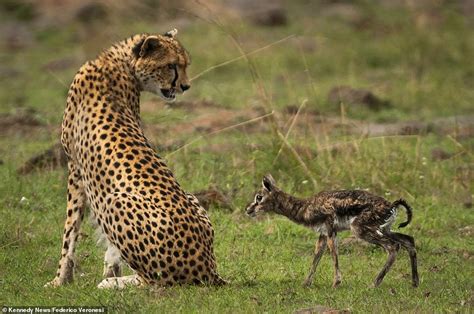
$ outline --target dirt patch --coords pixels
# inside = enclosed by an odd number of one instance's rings
[[[430,133],[441,135],[450,135],[458,139],[469,138],[474,136],[474,116],[457,117],[452,117],[435,119],[429,122],[415,121],[411,121],[392,123],[366,123],[354,120],[350,121],[350,133],[361,133],[367,136],[378,136],[401,135],[416,135]]]
[[[445,135],[450,135],[458,139],[463,139],[472,138],[474,135],[474,115],[467,115],[463,116],[456,116],[444,118],[439,118],[432,121],[433,122],[426,123],[429,131],[436,134]]]
[[[97,1],[93,1],[85,4],[77,9],[77,11],[74,15],[77,20],[83,23],[91,23],[103,20],[107,18],[108,12],[107,8],[104,3]]]
[[[348,309],[342,309],[342,310],[330,308],[326,306],[320,305],[315,305],[315,306],[308,308],[300,309],[295,311],[294,314],[348,314],[352,312]]]
[[[337,105],[344,104],[350,106],[364,106],[372,110],[379,110],[390,106],[389,102],[381,99],[370,91],[363,89],[357,89],[347,86],[338,86],[331,89],[328,95],[328,101],[332,103]]]
[[[226,0],[227,7],[231,10],[236,17],[245,19],[255,25],[270,27],[286,25],[288,22],[288,14],[286,9],[285,9],[283,1],[279,0],[262,0],[258,1],[248,0]]]
[[[29,109],[25,109],[23,110],[19,110],[12,114],[0,114],[0,133],[4,135],[8,135],[12,133],[21,133],[30,132],[44,125],[36,116],[36,111]]]
[[[13,114],[6,114],[0,115],[0,126],[6,128],[15,126],[16,128],[20,125],[31,126],[39,126],[43,124],[35,117],[35,111],[31,110],[23,110]]]
[[[367,136],[379,136],[402,135],[413,135],[424,134],[428,132],[428,125],[419,121],[412,121],[392,123],[364,123],[354,121],[351,127],[350,133],[359,133],[364,134]]]
[[[18,22],[9,22],[0,24],[0,42],[7,50],[11,51],[15,51],[32,47],[35,43],[35,39],[31,32],[25,24]]]
[[[54,145],[50,148],[43,152],[34,156],[24,163],[21,167],[17,169],[17,172],[22,175],[27,175],[35,170],[52,169],[59,167],[67,167],[67,158],[60,143]]]
[[[310,105],[306,106],[308,107],[302,109],[300,113],[308,114],[312,116],[318,117],[321,119],[322,117],[320,111],[314,108]],[[296,115],[299,109],[299,106],[295,104],[289,104],[283,108],[282,113],[290,115]]]
[[[76,22],[90,28],[99,29],[103,32],[103,25],[111,25],[139,17],[143,20],[150,21],[177,19],[189,18],[190,12],[200,17],[205,18],[211,14],[206,10],[209,6],[213,11],[218,10],[219,13],[226,13],[227,10],[222,6],[215,5],[213,1],[203,1],[204,5],[200,2],[178,0],[170,1],[143,1],[123,0],[119,1],[101,0],[85,0],[81,1],[71,0],[37,0],[33,1],[29,0],[8,0],[11,2],[18,2],[24,4],[30,4],[33,13],[30,19],[34,19],[38,24],[43,26],[72,24],[72,22]],[[172,25],[177,26],[174,22]]]
[[[452,154],[447,152],[443,149],[439,147],[438,147],[431,149],[431,159],[434,161],[440,161],[448,159],[452,157],[454,155]]]
[[[322,17],[326,17],[337,20],[343,20],[348,22],[352,24],[356,24],[361,23],[364,17],[359,7],[349,1],[329,1],[325,3],[325,4],[321,12]]]
[[[209,100],[203,99],[201,100],[195,100],[191,101],[187,100],[182,100],[176,101],[170,104],[166,104],[165,102],[158,100],[152,100],[146,101],[141,103],[140,108],[142,113],[153,113],[157,111],[164,108],[177,109],[181,109],[190,112],[195,112],[196,110],[200,110],[205,111],[211,108],[215,108],[220,109],[224,108],[224,106]]]
[[[64,58],[53,60],[47,63],[42,66],[42,69],[52,71],[59,71],[63,70],[68,69],[74,66],[78,63],[76,59],[71,57],[68,57]]]
[[[461,13],[465,15],[468,19],[472,26],[473,23],[474,25],[474,2],[470,0],[459,0],[459,4]]]
[[[451,117],[436,119],[430,122],[414,121],[407,121],[391,123],[376,123],[347,119],[342,120],[338,117],[330,117],[321,115],[319,111],[308,104],[300,113],[291,134],[317,134],[328,135],[336,133],[363,135],[370,137],[400,135],[415,135],[431,133],[442,135],[450,135],[458,139],[467,138],[474,136],[474,116]],[[179,101],[170,105],[170,108],[179,108],[191,113],[186,121],[179,121],[170,128],[162,126],[158,124],[146,125],[146,133],[152,137],[157,136],[155,142],[160,142],[167,138],[177,139],[188,138],[196,133],[202,134],[215,132],[233,125],[264,115],[266,111],[258,107],[239,109],[230,109],[220,104],[207,100],[199,100],[197,101]],[[386,106],[387,102],[378,98],[368,91],[350,89],[341,97],[342,93],[336,96],[338,92],[333,91],[334,101],[338,101],[347,96],[348,103],[359,102],[373,109]],[[300,107],[294,104],[290,104],[275,113],[275,118],[283,133],[287,130],[294,116]],[[238,127],[236,128],[247,133],[254,132],[264,132],[269,130],[269,125],[264,120]],[[161,103],[154,101],[150,101],[142,104],[142,112],[154,112],[160,109]],[[435,152],[433,158],[446,158]],[[172,146],[173,142],[168,141],[167,146]],[[338,149],[334,149],[336,154]]]
[[[153,142],[158,142],[167,147],[180,146],[175,144],[185,138],[213,133],[229,128],[235,129],[247,132],[260,131],[266,129],[266,125],[262,121],[250,124],[239,124],[262,115],[259,110],[250,108],[241,110],[228,109],[220,107],[212,103],[193,102],[179,105],[192,112],[191,118],[184,121],[178,121],[169,127],[165,127],[158,124],[148,124],[144,126],[145,132]],[[172,140],[164,140],[169,137]]]
[[[157,151],[163,154],[174,151],[199,138],[207,138],[218,134],[236,130],[249,134],[270,132],[271,127],[266,118],[260,119],[266,112],[260,107],[253,107],[241,109],[231,109],[211,101],[205,100],[196,101],[179,101],[170,106],[190,112],[182,119],[178,119],[173,123],[156,123],[144,125],[145,133],[152,143],[157,143]],[[369,137],[400,135],[414,135],[430,133],[452,136],[456,138],[474,136],[474,116],[453,117],[437,119],[429,122],[414,121],[391,123],[369,123],[362,121],[323,116],[314,108],[307,106],[301,110],[291,132],[290,136],[323,137],[333,134],[346,134],[363,135]],[[0,130],[4,135],[9,130],[16,132],[23,130],[37,130],[33,128],[43,127],[33,111],[20,111],[13,115],[0,115]],[[53,168],[64,164],[65,157],[57,145],[38,155],[34,156],[19,169],[20,173],[25,174],[39,168]],[[307,145],[293,145],[299,155],[312,159],[322,151],[327,151],[334,155],[351,152],[356,148],[353,143],[339,143],[315,148],[314,143]],[[282,133],[286,134],[300,106],[288,105],[280,111],[276,111],[273,117]],[[204,145],[197,145],[198,150],[219,154],[231,151],[236,148],[230,142],[214,143],[210,142]],[[143,102],[142,109],[143,114],[163,109],[163,103],[156,101]],[[432,154],[432,160],[443,160],[453,155],[439,149],[433,149]],[[457,179],[464,182],[468,178],[465,171],[460,171]],[[188,148],[195,150],[196,146]]]
[[[229,197],[227,196],[220,190],[215,187],[210,187],[210,188],[192,193],[199,201],[199,202],[205,209],[209,209],[211,207],[217,207],[223,209],[233,210],[233,206],[231,202]]]
[[[220,109],[213,110],[207,110],[199,115],[198,117],[189,123],[182,125],[178,125],[172,129],[174,133],[181,132],[190,133],[195,131],[199,133],[207,133],[216,132],[227,127],[235,125],[259,116],[260,115],[251,110],[242,110]],[[249,131],[249,128],[242,127]]]
[[[271,7],[268,7],[257,11],[249,15],[249,19],[256,25],[263,26],[285,26],[288,22],[288,18],[286,10],[280,6],[275,6]]]
[[[169,105],[172,108],[180,108],[184,110],[193,111],[197,109],[210,108],[223,108],[223,106],[212,101],[203,99],[204,100],[190,101],[177,101]]]
[[[15,68],[4,65],[0,65],[0,80],[2,81],[9,80],[13,79],[17,77],[21,74],[21,72]]]
[[[25,175],[32,173],[34,171],[38,171],[55,169],[61,167],[67,167],[67,157],[60,143],[57,143],[44,151],[33,156],[20,166],[17,170],[18,174]],[[158,153],[172,151],[177,149],[186,143],[183,141],[179,140],[171,141],[166,142],[155,147],[155,149]]]

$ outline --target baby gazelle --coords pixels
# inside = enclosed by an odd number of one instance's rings
[[[332,256],[335,272],[333,287],[338,286],[341,282],[341,275],[338,264],[338,256],[336,238],[337,232],[350,229],[355,236],[366,241],[383,247],[388,253],[388,259],[375,280],[374,286],[379,286],[394,262],[401,246],[408,251],[411,263],[412,285],[417,288],[419,283],[415,245],[413,237],[404,234],[392,232],[390,228],[395,219],[398,205],[403,205],[407,213],[407,221],[400,224],[399,227],[404,227],[410,223],[412,216],[412,210],[406,202],[401,199],[391,203],[381,197],[359,190],[323,191],[308,199],[299,199],[284,192],[277,187],[271,175],[267,175],[263,179],[261,191],[256,194],[253,202],[246,207],[247,214],[253,217],[260,212],[274,212],[287,217],[294,222],[308,227],[320,233],[319,239],[316,244],[313,262],[309,274],[304,282],[304,286],[310,286],[317,266],[328,244]]]

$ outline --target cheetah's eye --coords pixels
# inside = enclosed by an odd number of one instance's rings
[[[169,69],[175,69],[176,68],[176,64],[169,64],[167,65]]]
[[[257,195],[256,197],[256,201],[259,202],[261,202],[263,197],[261,195]]]

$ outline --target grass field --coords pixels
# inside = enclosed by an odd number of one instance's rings
[[[424,5],[394,5],[384,1],[290,1],[282,3],[289,22],[275,26],[260,26],[219,6],[203,7],[191,14],[189,9],[155,19],[127,15],[102,22],[85,23],[74,19],[63,22],[38,22],[38,17],[30,21],[24,7],[1,6],[0,84],[0,305],[103,305],[113,312],[229,312],[291,312],[301,309],[319,310],[318,306],[355,312],[474,312],[474,215],[472,207],[474,172],[474,42],[473,17],[452,2],[424,1]],[[78,250],[75,283],[55,289],[43,289],[43,285],[53,278],[58,262],[66,201],[66,170],[50,166],[21,176],[17,170],[24,162],[58,142],[61,120],[68,86],[78,66],[114,42],[137,32],[163,32],[177,25],[180,39],[192,55],[191,78],[214,66],[271,44],[255,54],[202,74],[192,82],[192,88],[174,105],[166,105],[153,95],[142,95],[142,116],[147,134],[185,189],[191,192],[217,187],[230,200],[228,205],[212,205],[208,210],[215,229],[215,248],[220,274],[232,283],[224,287],[130,288],[116,292],[95,289],[102,276],[103,249],[98,247],[91,224],[84,223]],[[285,190],[303,198],[323,189],[364,188],[393,200],[403,197],[414,207],[414,221],[403,231],[416,238],[421,283],[418,289],[411,288],[408,254],[401,252],[394,267],[377,290],[369,286],[387,258],[381,249],[345,239],[340,242],[340,262],[344,283],[337,289],[332,289],[332,263],[329,255],[324,255],[311,288],[301,287],[310,266],[316,234],[281,217],[265,216],[252,220],[243,213],[265,173],[271,173]],[[328,92],[338,84],[369,90],[391,105],[375,111],[363,105],[335,104],[328,100]],[[404,122],[426,127],[411,132],[403,128]],[[397,132],[385,132],[389,126],[401,126]],[[363,132],[367,128],[381,130],[378,134]]]

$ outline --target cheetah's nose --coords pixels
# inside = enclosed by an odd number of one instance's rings
[[[188,84],[181,84],[180,86],[183,92],[189,89],[190,87],[190,85]]]

